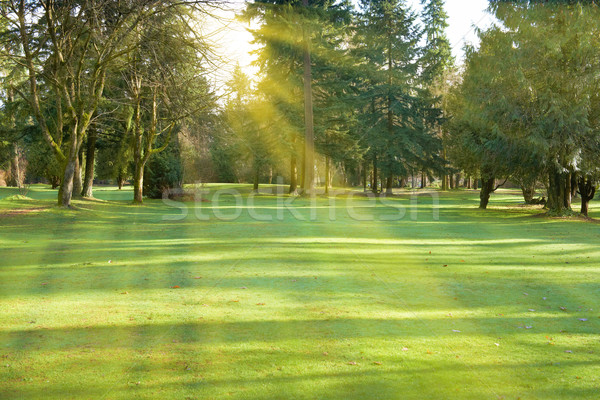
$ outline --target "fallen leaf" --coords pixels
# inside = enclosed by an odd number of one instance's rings
[[[534,309],[528,309],[528,311],[533,312],[536,310]]]
[[[565,311],[566,313],[567,309],[568,308],[560,306],[560,308],[559,306],[560,310]]]
[[[120,293],[122,294],[130,294],[126,291],[124,292]]]
[[[406,347],[403,347],[402,350],[403,351],[407,351],[410,350]]]
[[[466,260],[461,260],[459,261],[464,263],[465,261]]]
[[[461,331],[459,330],[451,330],[456,333],[461,333]]]
[[[529,294],[525,292],[523,292],[523,295],[528,296]]]
[[[240,301],[238,300],[232,300],[229,302],[236,302],[236,303]]]
[[[493,343],[497,346],[500,346],[500,344],[498,343]]]
[[[348,361],[348,365],[356,365],[358,364],[354,361],[350,361],[349,363]]]
[[[178,289],[181,287],[179,285],[175,285],[175,286],[170,287],[173,289]]]
[[[265,303],[256,303],[256,305],[261,306],[265,305]]]
[[[48,285],[48,283],[41,283],[42,286]]]
[[[247,289],[247,287],[240,287],[240,289]]]
[[[429,350],[427,350],[427,354],[434,354]]]
[[[323,353],[324,356],[328,356],[329,353],[327,352],[323,352]]]
[[[565,353],[572,353],[572,350],[565,350]]]
[[[448,265],[446,264],[444,265],[442,266],[444,267],[448,267]]]
[[[112,260],[108,260],[108,263],[112,263]]]
[[[202,276],[197,276],[199,277],[195,277],[192,279],[202,279]]]
[[[373,364],[378,365],[382,365],[382,363],[377,361],[376,361],[374,362],[373,363]]]

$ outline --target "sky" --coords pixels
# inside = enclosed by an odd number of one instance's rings
[[[494,18],[485,11],[488,6],[488,0],[445,0],[446,10],[449,16],[447,34],[452,47],[455,58],[459,64],[464,57],[463,48],[466,43],[477,44],[477,38],[474,27],[485,28],[493,24]],[[235,12],[228,12],[223,15],[225,20],[219,23],[218,33],[213,35],[213,40],[220,47],[218,52],[226,57],[226,61],[230,61],[230,65],[239,64],[250,77],[256,73],[256,69],[250,66],[254,58],[248,53],[254,48],[250,43],[253,37],[247,30],[248,26],[240,22],[232,20]],[[219,69],[216,73],[216,81],[226,82],[231,71]],[[420,0],[407,0],[407,4],[417,11],[421,10]],[[239,8],[243,7],[244,0],[233,0],[234,4]]]

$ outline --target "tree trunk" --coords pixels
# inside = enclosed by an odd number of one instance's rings
[[[125,177],[123,175],[121,170],[119,170],[117,178],[118,189],[121,190],[122,190],[125,181]]]
[[[386,187],[386,195],[393,195],[393,178],[392,176],[388,176],[387,178]]]
[[[295,152],[292,152],[292,154],[290,158],[290,180],[289,193],[292,194],[296,194],[297,192],[297,158]]]
[[[143,204],[143,185],[144,165],[140,162],[135,162],[134,179],[134,204]]]
[[[556,213],[560,213],[567,210],[570,210],[570,190],[567,192],[568,187],[567,182],[568,179],[570,183],[570,178],[568,174],[554,170],[553,170],[548,173],[548,201],[547,206],[549,210]]]
[[[490,178],[482,178],[482,184],[480,192],[480,204],[479,209],[486,209],[488,205],[491,194],[495,188],[495,176]]]
[[[73,180],[73,190],[72,197],[81,197],[82,195],[83,187],[81,171],[82,157],[82,152],[83,148],[81,146],[81,151],[78,150],[76,159],[75,160],[75,164]]]
[[[10,174],[8,182],[7,181],[8,186],[13,187],[21,188],[22,180],[20,168],[19,151],[17,142],[14,142],[12,146],[11,152],[10,165]]]
[[[442,185],[441,190],[444,191],[448,190],[448,185],[447,174],[443,174],[441,178],[442,182],[441,183]],[[443,147],[442,154],[442,158],[445,163],[446,161],[446,151],[445,147]]]
[[[475,180],[474,178],[473,185],[473,189],[476,190],[479,188],[479,180],[477,177]]]
[[[571,200],[572,202],[571,195],[571,174],[569,174],[566,179],[565,184],[565,200],[564,204],[567,209],[571,209]]]
[[[331,184],[330,167],[330,160],[329,156],[326,156],[325,159],[325,194],[328,195]]]
[[[454,189],[455,187],[454,178],[453,174],[449,174],[449,185],[450,189]]]
[[[364,192],[367,192],[367,166],[366,162],[363,162],[362,171],[363,186]]]
[[[572,172],[570,177],[571,179],[571,198],[577,198],[578,190],[578,175],[576,172]]]
[[[593,199],[595,194],[596,188],[592,179],[587,178],[583,177],[579,177],[578,182],[579,193],[581,197],[581,214],[587,217],[589,210],[589,202]]]
[[[314,186],[314,138],[313,115],[312,90],[311,52],[310,51],[310,33],[306,25],[303,29],[304,55],[304,98],[305,120],[305,161],[304,184],[303,188],[305,193],[311,194]],[[308,8],[309,4],[308,0],[303,0],[303,6]]]
[[[258,192],[259,184],[259,170],[258,166],[254,166],[254,173],[253,186],[253,190],[254,192]]]
[[[47,178],[51,186],[51,189],[55,189],[59,187],[61,183],[60,177],[58,176],[49,176],[51,177]]]
[[[472,180],[470,175],[466,177],[467,185],[467,189],[471,189],[472,187]]]
[[[535,196],[535,184],[531,185],[521,185],[521,189],[523,194],[524,200],[526,204],[532,204],[534,196]]]
[[[426,181],[426,177],[425,172],[421,172],[421,187],[422,189],[426,188],[427,184]]]
[[[68,208],[71,207],[71,202],[73,191],[73,184],[76,166],[77,166],[76,157],[68,160],[65,165],[63,177],[61,184],[59,188],[59,195],[58,204],[59,206]]]
[[[95,129],[92,129],[89,133],[87,141],[86,156],[85,176],[84,181],[83,187],[82,196],[88,198],[93,198],[93,187],[94,173],[95,155],[97,135]]]
[[[77,127],[73,127],[70,137],[70,141],[66,160],[64,164],[63,176],[58,193],[58,205],[62,207],[71,208],[71,200],[73,196],[74,182],[74,178],[78,164],[79,150],[77,134]]]
[[[373,177],[372,192],[374,193],[378,193],[378,175],[377,164],[377,160],[376,155],[373,160]]]

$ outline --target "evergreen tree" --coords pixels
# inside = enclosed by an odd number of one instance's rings
[[[419,46],[422,33],[416,23],[416,14],[401,0],[362,0],[360,4],[357,31],[353,44],[355,56],[360,60],[359,67],[364,73],[359,82],[361,101],[361,125],[364,132],[365,145],[369,148],[368,158],[373,162],[373,191],[377,192],[378,172],[385,176],[387,192],[391,193],[394,176],[407,176],[409,171],[441,165],[439,154],[441,149],[440,141],[429,128],[427,122],[440,111],[433,109],[431,104],[423,99],[424,89],[419,85],[420,71],[419,57],[422,50]]]

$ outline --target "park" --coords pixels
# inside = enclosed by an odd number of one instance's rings
[[[456,15],[466,12],[456,0],[291,0],[219,1],[9,0],[0,2],[0,399],[461,399],[597,399],[600,383],[600,208],[596,194],[600,176],[600,3],[596,1],[472,1],[487,23],[461,28]]]

